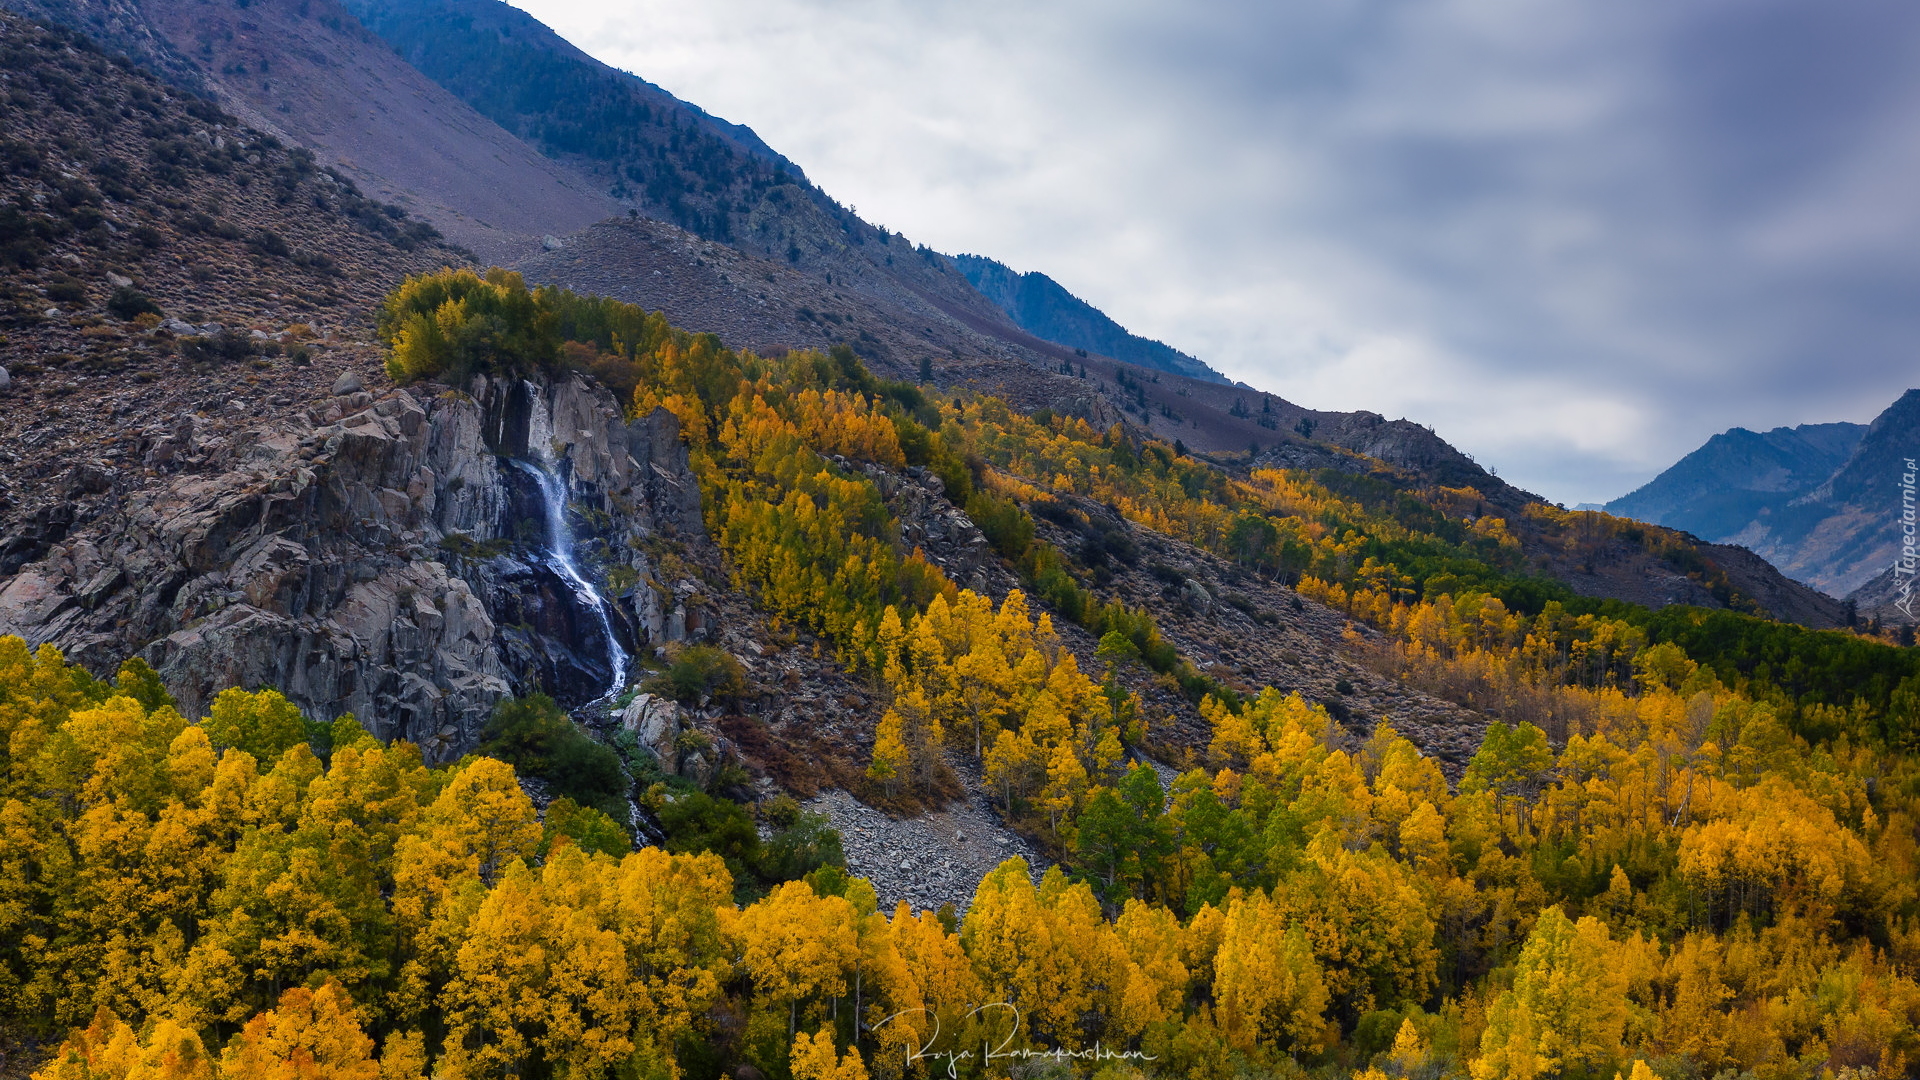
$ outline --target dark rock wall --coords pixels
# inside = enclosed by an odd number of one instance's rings
[[[675,418],[664,410],[628,425],[609,393],[578,377],[547,385],[480,377],[464,390],[420,386],[375,397],[363,392],[334,397],[209,448],[196,445],[193,418],[181,417],[152,467],[174,474],[0,582],[0,631],[54,644],[102,674],[137,652],[158,668],[185,712],[197,716],[224,686],[278,687],[318,720],[351,711],[379,735],[414,740],[439,759],[470,749],[488,712],[499,697],[544,688],[568,704],[596,697],[610,677],[600,625],[544,561],[545,532],[537,487],[507,459],[528,456],[529,430],[551,431],[550,457],[566,483],[578,565],[603,587],[613,566],[631,567],[633,584],[614,600],[614,631],[628,651],[687,634],[685,610],[674,593],[658,586],[646,549],[654,535],[701,536],[700,500]]]

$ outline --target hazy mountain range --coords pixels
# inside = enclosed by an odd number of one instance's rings
[[[1740,427],[1717,435],[1641,488],[1605,505],[1608,512],[1686,530],[1708,541],[1749,547],[1792,577],[1836,596],[1853,598],[1861,614],[1913,621],[1904,611],[1892,609],[1891,566],[1900,544],[1901,482],[1907,458],[1920,453],[1920,390],[1909,390],[1868,425],[1845,423],[1809,424],[1757,433]]]

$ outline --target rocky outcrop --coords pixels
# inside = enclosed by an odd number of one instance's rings
[[[710,783],[724,759],[734,756],[729,742],[714,726],[708,717],[689,710],[672,699],[649,693],[639,693],[619,714],[620,727],[634,736],[640,748],[653,756],[664,773],[681,776],[703,789]]]
[[[612,629],[626,651],[692,634],[673,587],[659,583],[648,548],[659,537],[700,536],[700,495],[673,415],[663,410],[629,425],[609,393],[579,376],[546,383],[480,377],[464,389],[420,386],[380,396],[357,390],[224,436],[206,437],[191,414],[144,434],[147,467],[169,474],[0,582],[0,631],[54,644],[98,672],[137,652],[152,662],[189,716],[223,686],[275,686],[320,720],[351,711],[380,736],[412,739],[440,759],[470,748],[494,700],[543,687],[566,703],[589,700],[610,682],[607,642],[598,618],[550,566],[539,487],[512,459],[548,460],[564,482],[578,565],[612,600]]]

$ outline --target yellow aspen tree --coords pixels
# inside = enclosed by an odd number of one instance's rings
[[[1222,924],[1220,946],[1213,960],[1213,985],[1217,1021],[1229,1042],[1246,1052],[1265,1045],[1283,1050],[1311,1046],[1324,1030],[1329,995],[1305,931],[1298,925],[1288,925],[1278,907],[1262,892],[1229,901]]]
[[[1499,995],[1490,1011],[1479,1058],[1470,1065],[1475,1080],[1520,1079],[1571,1068],[1591,1069],[1618,1058],[1628,1012],[1625,979],[1610,955],[1613,944],[1605,924],[1590,916],[1572,923],[1557,905],[1543,910],[1516,963],[1513,987]]]
[[[1091,755],[1095,769],[1102,778],[1111,780],[1123,773],[1122,765],[1127,757],[1116,727],[1109,725],[1102,728],[1091,749]]]
[[[1052,947],[1042,958],[1043,989],[1042,1004],[1029,1020],[1035,1032],[1047,1032],[1058,1045],[1083,1046],[1103,1037],[1125,1037],[1121,1029],[1130,970],[1129,958],[1087,882],[1070,882],[1057,864],[1044,873],[1037,894]]]
[[[890,688],[901,687],[906,680],[905,655],[904,643],[906,632],[897,610],[890,606],[883,611],[876,633],[872,662],[874,670],[880,673],[883,684]]]
[[[987,641],[976,646],[956,662],[956,675],[968,726],[972,730],[975,761],[981,760],[1001,729],[1011,699],[1014,674],[997,642]]]
[[[849,1047],[844,1056],[838,1055],[831,1033],[824,1029],[812,1036],[802,1033],[795,1037],[790,1055],[790,1067],[793,1080],[868,1080],[868,1073],[857,1047]]]
[[[1450,870],[1450,850],[1447,843],[1446,822],[1433,803],[1422,800],[1401,822],[1398,832],[1398,853],[1428,878],[1444,877]]]
[[[1625,1080],[1659,1080],[1659,1076],[1650,1068],[1644,1060],[1636,1059],[1633,1064]],[[1616,1080],[1621,1080],[1621,1074],[1616,1073]]]
[[[1673,987],[1670,1004],[1658,1015],[1659,1045],[1669,1053],[1714,1069],[1726,1062],[1732,1020],[1723,1009],[1734,994],[1721,977],[1723,947],[1714,935],[1696,932],[1687,935],[1668,957],[1664,981]]]
[[[611,857],[566,844],[553,852],[540,872],[540,892],[548,917],[544,949],[547,966],[541,994],[536,1043],[544,1060],[560,1074],[588,1076],[610,1071],[634,1053],[634,1022],[648,1004],[634,987],[624,944],[616,930],[616,865]]]
[[[194,725],[183,728],[174,738],[169,746],[167,756],[167,770],[171,783],[171,797],[188,806],[199,806],[206,788],[213,783],[218,758],[202,727]]]
[[[1225,933],[1226,915],[1224,910],[1211,904],[1203,904],[1189,921],[1185,930],[1181,960],[1189,971],[1193,984],[1197,987],[1211,988],[1215,980],[1215,960]]]
[[[1049,812],[1049,826],[1057,836],[1062,823],[1071,819],[1088,787],[1088,776],[1071,743],[1063,742],[1053,746],[1048,759],[1048,782],[1041,795],[1041,802]]]
[[[331,981],[314,992],[298,986],[283,993],[276,1008],[251,1018],[223,1055],[220,1072],[222,1080],[380,1080],[380,1068],[372,1057],[373,1041],[365,1035],[355,1016],[351,1000]]]
[[[407,959],[402,971],[403,1019],[427,1008],[431,994],[450,977],[465,922],[479,906],[486,889],[512,862],[533,855],[542,834],[533,806],[520,787],[511,766],[486,758],[475,758],[451,778],[420,817],[419,828],[396,841],[392,909]]]
[[[386,1037],[382,1044],[379,1059],[380,1080],[423,1080],[427,1074],[428,1060],[423,1033],[418,1031],[396,1031]]]
[[[217,695],[206,718],[201,724],[213,744],[221,748],[235,748],[243,750],[262,760],[276,760],[288,749],[307,740],[305,722],[298,708],[277,690],[266,689],[252,693],[231,687]]]
[[[1617,862],[1611,871],[1608,889],[1601,899],[1601,904],[1611,923],[1617,927],[1625,927],[1633,913],[1634,891],[1629,878],[1624,869]]]
[[[1428,1067],[1431,1055],[1429,1043],[1414,1025],[1410,1017],[1402,1021],[1388,1054],[1389,1068],[1393,1074],[1400,1077],[1412,1077]]]
[[[1127,955],[1129,971],[1120,1014],[1122,1032],[1129,1037],[1137,1036],[1147,1025],[1177,1016],[1192,977],[1183,959],[1187,944],[1185,933],[1171,909],[1129,899],[1113,926],[1114,936]]]
[[[1051,691],[1042,689],[1033,699],[1022,718],[1021,733],[1038,746],[1049,750],[1055,746],[1071,742],[1074,732],[1070,721]]]
[[[911,689],[895,698],[892,711],[896,712],[901,722],[901,737],[906,747],[909,767],[903,776],[911,779],[926,792],[931,792],[943,767],[941,749],[944,742],[944,732],[931,700],[916,683]]]
[[[1026,860],[1015,856],[1003,862],[980,881],[962,926],[961,941],[979,981],[989,1000],[1002,1001],[1025,1014],[1044,1009],[1053,981],[1046,970],[1055,952],[1050,921],[1044,917]]]
[[[1031,707],[1034,698],[1044,690],[1048,671],[1045,656],[1039,650],[1035,649],[1023,654],[1018,661],[1013,661],[1012,685],[1014,710],[1023,718]]]
[[[1203,699],[1200,712],[1210,722],[1213,734],[1208,750],[1208,758],[1214,768],[1233,768],[1243,770],[1266,749],[1265,742],[1249,716],[1244,713],[1235,713],[1211,696]]]
[[[1434,922],[1427,900],[1410,868],[1376,848],[1355,852],[1342,845],[1335,831],[1327,827],[1308,845],[1309,864],[1287,880],[1288,913],[1302,925],[1324,970],[1327,990],[1344,1015],[1356,1017],[1377,1008],[1397,1007],[1426,998],[1436,978],[1438,959]]]
[[[166,1018],[156,1021],[144,1039],[109,1010],[101,1009],[87,1028],[74,1031],[50,1063],[33,1074],[33,1080],[215,1080],[214,1064],[197,1033]]]
[[[1033,651],[1041,656],[1049,670],[1058,663],[1064,649],[1061,639],[1054,627],[1050,613],[1042,612],[1034,621],[1031,637]]]
[[[732,910],[732,882],[723,858],[711,853],[674,855],[652,846],[626,856],[620,863],[615,887],[618,931],[627,952],[629,970],[646,1003],[636,1006],[636,1039],[642,1052],[665,1057],[681,1034],[691,1029],[719,997],[721,981],[730,966],[732,946],[722,925],[720,910]]]
[[[757,996],[764,993],[770,1004],[786,1006],[789,1034],[797,1029],[801,1003],[812,999],[844,996],[848,990],[848,975],[857,958],[858,940],[853,928],[853,906],[841,896],[817,896],[808,884],[796,881],[782,884],[767,897],[730,916],[731,929],[741,944],[741,962],[754,981]]]
[[[942,1033],[942,1049],[960,1043],[967,1015],[985,996],[958,935],[949,934],[932,911],[914,914],[903,900],[896,908],[890,923],[893,944],[912,989],[897,994],[892,1012],[870,1015],[869,1023],[876,1024],[887,1015],[899,1013],[899,1018],[873,1029],[873,1034],[885,1050],[875,1061],[903,1060],[908,1049],[924,1046],[936,1030]],[[925,1014],[910,1011],[924,1008]]]
[[[1043,751],[1022,731],[1001,730],[987,756],[984,772],[985,782],[1001,796],[1003,807],[1011,809],[1016,798],[1023,798],[1032,790],[1037,776],[1041,775],[1046,758]]]
[[[549,912],[536,875],[518,860],[509,866],[470,920],[458,951],[456,967],[441,999],[448,1031],[441,1068],[453,1077],[476,1077],[520,1072],[539,1063],[539,1023],[544,1019],[551,935]]]
[[[840,894],[851,904],[856,942],[851,980],[851,992],[856,1032],[871,1013],[882,1016],[905,1009],[919,1008],[921,1003],[917,984],[912,981],[894,941],[893,931],[885,915],[878,911],[876,894],[870,882],[863,878],[852,878]]]
[[[1010,590],[995,616],[995,629],[1000,640],[1005,643],[1003,650],[1010,662],[1017,664],[1038,646],[1038,637],[1026,596],[1020,589]]]
[[[1064,651],[1048,675],[1047,688],[1070,727],[1081,728],[1094,715],[1100,704],[1100,686],[1080,672],[1075,654]]]
[[[904,738],[904,726],[898,711],[888,708],[876,727],[871,761],[865,774],[880,785],[889,797],[897,794],[901,780],[911,774],[912,766],[909,750]]]

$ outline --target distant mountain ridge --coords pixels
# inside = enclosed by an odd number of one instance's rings
[[[1161,342],[1133,334],[1098,309],[1077,297],[1046,275],[1038,272],[1020,273],[994,259],[962,253],[953,260],[968,281],[1024,329],[1040,337],[1074,348],[1084,349],[1158,370],[1224,383],[1229,380],[1203,362]]]
[[[1761,433],[1738,427],[1714,436],[1643,487],[1604,505],[1609,513],[1681,529],[1717,542],[1736,535],[1758,516],[1775,511],[1824,482],[1845,462],[1867,430],[1865,425],[1844,422],[1780,427]]]
[[[1900,548],[1901,477],[1907,458],[1920,453],[1920,390],[1908,390],[1868,425],[1842,423],[1806,425],[1758,433],[1737,428],[1714,437],[1644,487],[1607,505],[1610,512],[1692,532],[1713,542],[1748,546],[1790,577],[1854,602],[1861,616],[1912,622],[1915,618],[1892,605],[1891,565]]]

